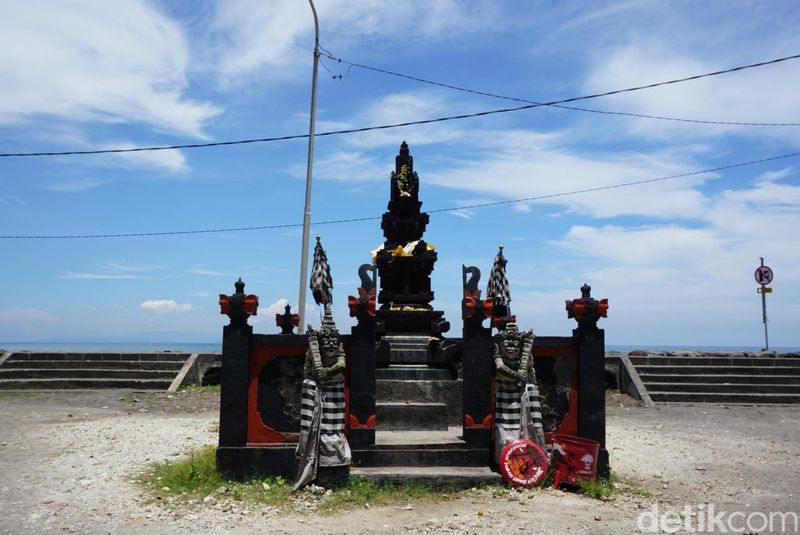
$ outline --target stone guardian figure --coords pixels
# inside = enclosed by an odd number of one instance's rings
[[[541,404],[531,353],[534,337],[532,329],[521,333],[515,322],[509,322],[500,333],[493,347],[493,357],[496,371],[495,394],[495,435],[494,454],[495,462],[499,463],[502,450],[509,443],[519,439],[529,439],[545,449],[544,433],[541,421]]]
[[[345,409],[344,376],[346,361],[342,342],[331,313],[332,291],[333,286],[326,254],[317,235],[311,279],[311,288],[316,302],[325,308],[321,327],[318,331],[309,325],[307,331],[309,347],[307,351],[304,366],[304,379],[301,389],[301,427],[299,440],[295,455],[297,468],[293,490],[298,489],[316,479],[318,467],[348,466],[351,461],[351,451],[345,435]]]

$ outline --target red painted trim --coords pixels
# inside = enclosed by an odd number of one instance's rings
[[[491,429],[493,424],[493,415],[487,415],[481,423],[475,423],[473,417],[469,414],[465,414],[465,427],[475,429]]]
[[[349,425],[350,429],[376,429],[376,416],[372,415],[368,417],[366,423],[362,424],[355,415],[351,414],[349,416]]]
[[[248,390],[247,433],[247,445],[261,445],[295,443],[299,440],[299,435],[295,433],[284,433],[274,430],[264,424],[257,406],[258,386],[259,376],[264,367],[274,356],[279,355],[297,356],[299,358],[305,358],[306,346],[263,346],[255,345],[251,348],[249,381]]]

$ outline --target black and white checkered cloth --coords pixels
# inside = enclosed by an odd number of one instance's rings
[[[310,429],[314,408],[315,390],[319,389],[319,393],[322,400],[322,414],[320,432],[324,434],[331,434],[344,433],[345,427],[345,405],[344,388],[342,382],[319,386],[311,379],[305,379],[302,384],[301,399],[301,431]]]
[[[314,299],[317,304],[328,304],[332,303],[332,291],[333,285],[326,254],[321,244],[319,235],[317,241],[314,252],[313,264],[310,282],[310,286]]]
[[[524,387],[514,384],[496,381],[495,414],[495,425],[503,428],[508,431],[519,431],[521,426],[521,404],[524,391]],[[541,426],[541,404],[538,394],[538,389],[536,389],[533,395],[528,398],[528,408],[531,419],[534,426]]]
[[[506,274],[506,267],[507,261],[503,255],[503,246],[501,245],[494,261],[488,281],[486,294],[488,298],[494,298],[495,304],[507,304],[511,301],[509,283]]]
[[[519,430],[521,421],[521,389],[518,385],[505,383],[499,381],[496,383],[495,412],[495,425],[510,431]]]

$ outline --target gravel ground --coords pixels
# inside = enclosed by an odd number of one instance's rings
[[[800,512],[797,483],[800,477],[800,406],[768,406],[669,405],[645,410],[623,396],[608,397],[608,440],[613,470],[633,485],[651,492],[645,498],[627,490],[606,502],[558,491],[537,490],[495,495],[489,490],[468,491],[455,500],[443,502],[420,502],[362,509],[322,517],[312,512],[286,515],[270,507],[246,506],[215,498],[204,506],[177,513],[142,500],[139,488],[130,480],[149,463],[174,458],[197,446],[216,442],[213,425],[218,419],[218,395],[204,393],[142,394],[118,392],[0,393],[0,533],[403,533],[527,533],[624,534],[637,533],[637,517],[657,505],[660,511],[681,511],[685,505],[713,503],[718,510]]]

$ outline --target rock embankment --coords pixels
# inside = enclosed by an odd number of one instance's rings
[[[615,355],[626,354],[630,356],[692,357],[703,358],[711,358],[715,357],[724,358],[800,358],[800,352],[794,352],[778,353],[774,351],[742,351],[736,352],[679,350],[671,351],[656,351],[644,349],[638,349],[627,352],[607,351],[607,355]]]

